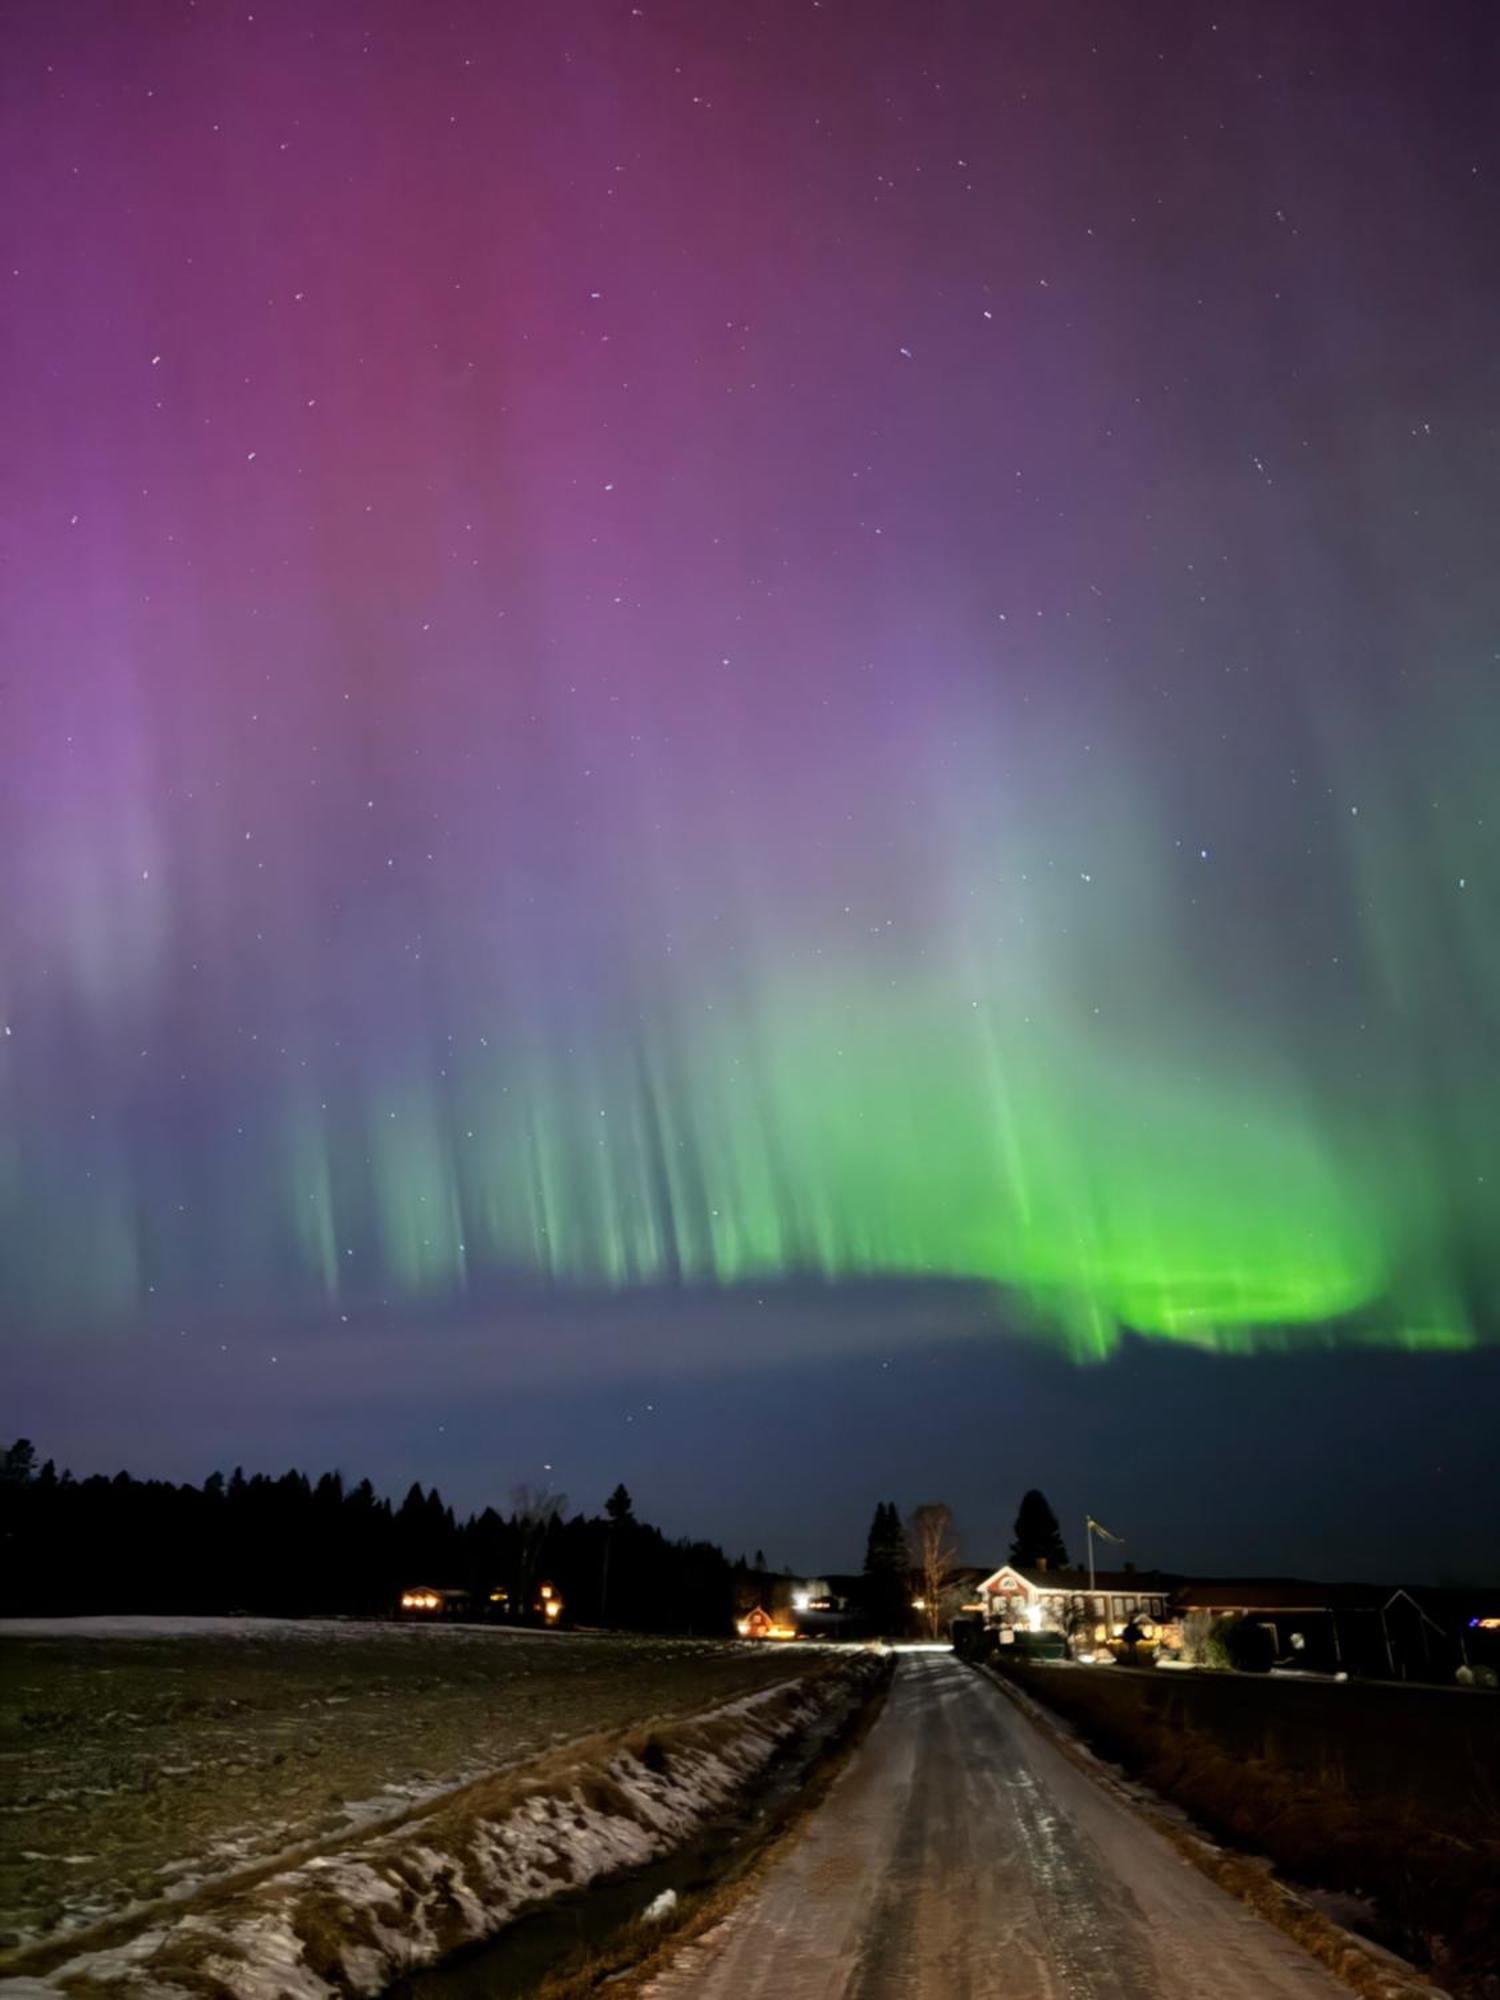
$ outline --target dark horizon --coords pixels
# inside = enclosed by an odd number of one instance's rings
[[[955,1509],[963,1562],[1002,1562],[1022,1491],[1040,1485],[1058,1513],[1071,1558],[1080,1559],[1086,1512],[1126,1538],[1110,1558],[1187,1575],[1296,1575],[1332,1581],[1494,1584],[1492,1412],[1500,1403],[1500,1354],[1365,1356],[1358,1398],[1348,1395],[1348,1358],[1336,1351],[1228,1360],[1130,1340],[1112,1364],[1078,1371],[1042,1347],[910,1333],[826,1359],[703,1371],[701,1354],[724,1354],[722,1329],[701,1329],[697,1373],[676,1360],[625,1382],[509,1384],[490,1343],[466,1338],[444,1354],[375,1348],[372,1383],[357,1393],[337,1351],[282,1348],[270,1386],[249,1402],[227,1365],[219,1377],[168,1334],[94,1360],[87,1383],[72,1370],[14,1370],[10,1426],[76,1475],[119,1471],[198,1484],[212,1471],[340,1471],[398,1499],[415,1479],[463,1512],[506,1507],[519,1482],[566,1492],[571,1510],[597,1514],[617,1480],[666,1533],[712,1539],[732,1558],[762,1548],[772,1566],[807,1575],[858,1570],[875,1503],[946,1499]],[[192,1430],[149,1445],[145,1418],[157,1402],[186,1391],[197,1409]],[[818,1328],[818,1345],[850,1345],[854,1329]]]

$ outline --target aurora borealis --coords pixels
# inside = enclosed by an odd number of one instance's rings
[[[94,1346],[144,1327],[400,1325],[563,1294],[879,1280],[983,1287],[997,1338],[1036,1337],[1078,1361],[1111,1355],[1127,1332],[1236,1353],[1310,1345],[1463,1348],[1492,1336],[1500,1281],[1497,421],[1495,32],[1485,8],[1258,6],[759,4],[33,4],[11,11],[6,71],[7,561],[0,798],[0,1308],[13,1329]]]

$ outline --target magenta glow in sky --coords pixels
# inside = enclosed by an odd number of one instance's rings
[[[5,113],[9,292],[0,1093],[6,1311],[24,1328],[406,1325],[540,1279],[614,1287],[818,1277],[981,1282],[1071,1354],[1104,1355],[1128,1328],[1237,1350],[1311,1334],[1431,1348],[1483,1338],[1493,1292],[1494,710],[1494,144],[1466,9],[1439,36],[1401,10],[1164,10],[1145,24],[1104,7],[37,5],[13,15]]]

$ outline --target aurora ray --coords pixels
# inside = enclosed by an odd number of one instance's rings
[[[0,824],[0,1210],[9,1319],[85,1331],[222,1311],[318,1318],[384,1299],[411,1313],[530,1280],[614,1288],[878,1277],[971,1281],[994,1292],[994,1323],[1099,1359],[1129,1330],[1237,1353],[1303,1341],[1451,1347],[1490,1336],[1497,1293],[1495,714],[1493,392],[1480,300],[1494,307],[1485,117],[1437,116],[1418,89],[1329,139],[1324,27],[1305,21],[1291,61],[1271,26],[1178,19],[1170,59],[1145,61],[1112,9],[1076,3],[1026,25],[976,9],[961,46],[917,11],[756,9],[745,37],[691,7],[431,14],[383,3],[318,12],[275,4],[126,32],[110,8],[23,7],[9,107],[13,521]],[[1376,47],[1339,49],[1358,86],[1443,60],[1389,8]],[[1429,309],[1456,270],[1469,305]],[[1264,114],[1268,68],[1292,109]]]

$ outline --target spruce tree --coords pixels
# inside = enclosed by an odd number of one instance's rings
[[[893,1502],[878,1503],[869,1530],[864,1568],[866,1612],[876,1633],[892,1634],[904,1631],[908,1622],[910,1557],[899,1513]]]
[[[1014,1525],[1014,1537],[1010,1552],[1010,1563],[1018,1568],[1035,1568],[1044,1566],[1049,1570],[1067,1569],[1068,1557],[1057,1518],[1040,1489],[1030,1489],[1023,1496]]]

